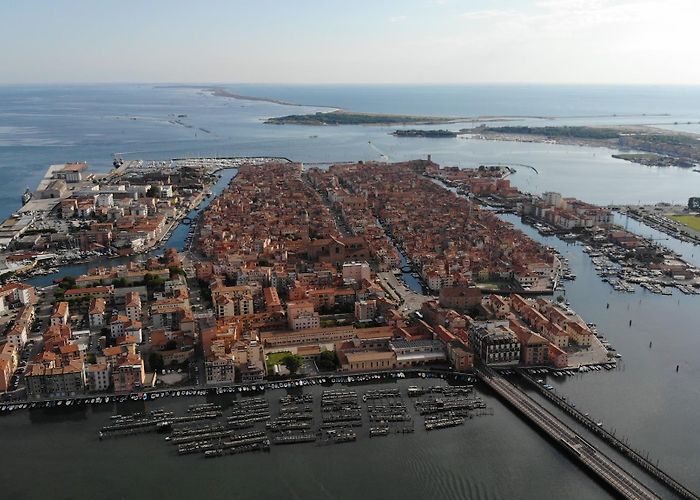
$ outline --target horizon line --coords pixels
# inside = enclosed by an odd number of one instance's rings
[[[145,85],[179,87],[210,87],[228,85],[311,86],[442,86],[566,86],[593,87],[611,86],[620,87],[629,86],[642,87],[700,87],[700,82],[690,83],[668,82],[548,82],[526,81],[494,81],[472,82],[341,82],[267,82],[261,81],[257,82],[251,81],[228,82],[162,81],[69,81],[35,82],[28,81],[26,82],[0,82],[0,87],[23,86],[50,86],[67,85],[72,86],[95,85]]]

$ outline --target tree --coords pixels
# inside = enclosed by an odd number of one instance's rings
[[[152,352],[149,356],[148,360],[149,366],[151,370],[157,372],[161,372],[164,366],[163,360],[161,356],[154,352]]]
[[[562,295],[558,295],[556,299],[559,304],[560,302],[560,304],[564,302],[565,300],[565,299]]]
[[[203,280],[199,279],[198,282],[199,287],[202,298],[210,305],[212,304],[212,295],[209,283]]]
[[[64,276],[58,284],[58,289],[67,290],[72,289],[76,287],[76,279],[72,276]]]
[[[302,359],[299,355],[289,354],[281,359],[281,363],[289,370],[290,374],[293,375],[297,373],[299,369],[302,365]]]
[[[162,290],[165,280],[160,276],[155,274],[147,273],[144,276],[144,283],[147,289],[151,292],[155,290]]]
[[[124,277],[120,277],[112,281],[112,285],[116,288],[123,288],[128,286],[128,282],[126,278]]]
[[[339,361],[337,355],[334,351],[325,350],[321,352],[317,365],[319,369],[327,371],[333,371],[337,369],[339,365]]]
[[[183,268],[182,268],[178,266],[170,266],[169,269],[171,279],[175,279],[178,275],[186,276],[186,273]]]

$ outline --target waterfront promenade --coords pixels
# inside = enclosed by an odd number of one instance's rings
[[[630,499],[654,499],[661,498],[644,485],[628,472],[588,442],[581,436],[525,394],[488,367],[480,367],[475,369],[476,376],[520,413],[554,440],[573,457],[603,481],[608,484],[610,488],[623,497]]]

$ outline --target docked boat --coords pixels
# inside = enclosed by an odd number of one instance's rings
[[[386,436],[389,434],[389,427],[387,426],[382,426],[380,427],[370,427],[369,432],[369,436],[371,437]]]
[[[26,205],[31,199],[33,195],[29,188],[27,187],[21,198],[22,205]]]

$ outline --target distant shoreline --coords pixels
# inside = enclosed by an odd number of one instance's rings
[[[289,106],[303,106],[303,105],[286,101],[271,98],[250,96],[238,94],[229,91],[219,87],[202,87],[202,90],[209,92],[212,96],[221,97],[234,98],[234,99],[251,101],[264,102]]]
[[[583,119],[650,117],[669,117],[668,113],[614,114],[558,116],[532,115],[487,115],[460,117],[423,116],[386,113],[359,112],[349,111],[337,106],[297,103],[269,97],[260,97],[234,93],[218,86],[183,84],[173,85],[157,85],[153,88],[186,88],[202,90],[216,97],[223,97],[256,102],[265,102],[287,106],[321,108],[326,108],[330,111],[295,115],[291,115],[268,118],[263,122],[269,124],[296,124],[313,126],[320,125],[334,125],[347,124],[384,126],[389,125],[428,125],[439,124],[512,121],[525,119],[538,120]],[[654,125],[670,125],[678,123],[659,123],[639,126],[650,127]],[[611,125],[604,128],[613,128],[619,125]]]
[[[209,92],[211,96],[219,97],[234,98],[232,99],[260,102],[264,102],[288,106],[303,107],[326,108],[333,110],[337,110],[340,108],[332,106],[297,103],[268,97],[260,97],[234,93],[229,91],[224,88],[216,86],[190,85],[182,84],[184,85],[162,85],[154,87],[156,88],[185,88],[201,90],[205,92]]]
[[[405,130],[397,130],[389,134],[398,137],[411,137],[434,138],[453,138],[457,137],[458,133],[452,131],[441,129],[437,130],[403,129]]]
[[[475,128],[460,130],[459,135],[484,140],[498,140],[510,142],[522,142],[545,143],[594,147],[603,147],[629,153],[616,154],[612,157],[643,165],[659,167],[677,166],[683,168],[691,168],[700,163],[700,135],[691,133],[668,130],[646,125],[570,126],[534,127],[525,126],[515,127],[488,127],[483,125]]]
[[[377,126],[400,125],[426,125],[468,123],[501,122],[519,119],[515,117],[501,117],[489,116],[467,117],[451,117],[429,116],[352,112],[340,109],[334,111],[284,116],[269,118],[263,122],[267,124],[282,125],[287,124],[313,126],[342,125],[372,125]]]
[[[580,118],[584,117],[572,117],[564,116],[560,117],[546,116],[497,115],[451,117],[410,115],[383,113],[355,112],[344,110],[340,108],[334,108],[334,111],[321,112],[302,114],[297,114],[268,118],[263,122],[267,124],[282,125],[287,124],[313,126],[342,125],[371,125],[380,126],[403,125],[430,125],[464,123],[477,123],[508,122],[527,119],[532,120],[543,120],[554,121],[562,119]],[[606,115],[585,117],[593,119],[623,116],[621,115]],[[641,116],[653,116],[651,115],[638,115]],[[637,115],[628,115],[632,117]]]

